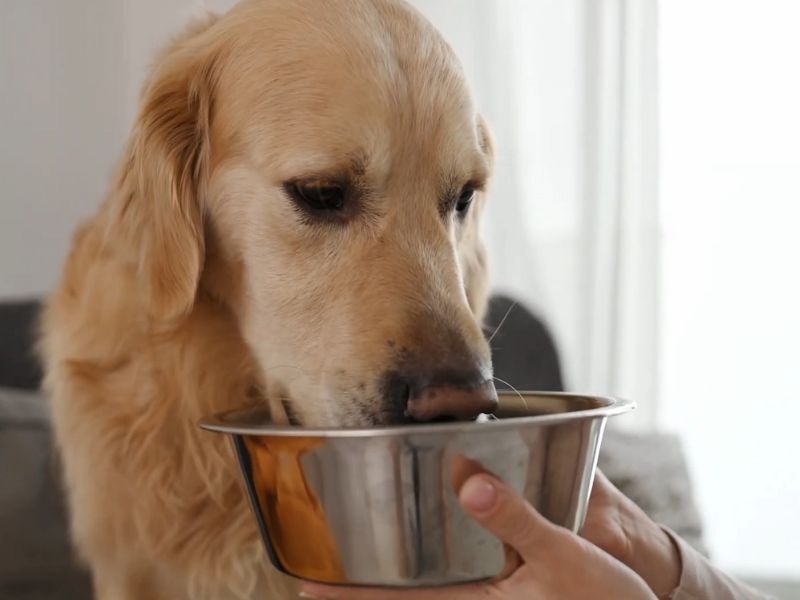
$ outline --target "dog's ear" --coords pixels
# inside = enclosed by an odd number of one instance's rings
[[[476,210],[470,212],[468,227],[462,240],[461,261],[465,290],[469,304],[473,312],[481,322],[484,318],[488,304],[489,284],[489,269],[486,249],[481,237],[479,222],[485,201],[486,190],[480,194]],[[476,124],[479,144],[492,166],[494,159],[494,144],[491,132],[482,116],[478,115]]]
[[[122,175],[124,195],[117,218],[135,251],[140,286],[149,315],[158,320],[173,320],[187,313],[193,305],[204,261],[205,252],[202,204],[209,166],[209,131],[213,108],[219,59],[211,46],[197,39],[214,20],[210,17],[204,28],[195,24],[162,55],[143,92],[141,109],[135,125]]]

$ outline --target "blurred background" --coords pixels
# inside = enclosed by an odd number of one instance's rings
[[[640,435],[658,431],[676,432],[684,446],[709,549],[718,565],[741,576],[782,583],[787,598],[800,576],[800,462],[794,441],[800,416],[800,92],[800,2],[778,0],[412,0],[448,38],[463,61],[479,107],[495,131],[499,160],[484,231],[491,249],[495,289],[521,302],[548,323],[559,349],[567,389],[623,395],[638,400],[640,409],[619,426]],[[233,0],[0,0],[0,301],[42,297],[55,285],[73,230],[101,201],[137,110],[138,92],[154,51],[198,9],[228,10]]]

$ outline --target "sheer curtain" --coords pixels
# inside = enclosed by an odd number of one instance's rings
[[[509,293],[539,313],[554,330],[561,352],[570,389],[623,395],[638,400],[640,409],[623,424],[640,429],[654,426],[657,412],[658,278],[656,59],[656,0],[413,0],[414,4],[441,29],[463,61],[480,109],[494,128],[498,150],[498,167],[487,214],[486,233],[491,248],[495,289]]]

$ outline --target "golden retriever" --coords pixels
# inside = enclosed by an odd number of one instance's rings
[[[82,558],[89,563],[99,600],[217,600],[284,597],[286,581],[267,565],[227,440],[196,427],[201,417],[238,406],[268,403],[274,421],[304,425],[363,426],[475,414],[495,399],[489,350],[479,323],[486,304],[486,260],[477,225],[492,164],[491,138],[471,99],[459,62],[433,26],[400,0],[244,0],[227,15],[196,22],[158,58],[143,93],[141,109],[113,185],[97,214],[77,232],[62,280],[45,310],[41,346],[70,507],[72,536]]]

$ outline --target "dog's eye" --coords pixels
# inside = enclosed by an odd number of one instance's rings
[[[473,200],[475,194],[475,190],[471,188],[465,188],[461,193],[456,203],[455,208],[460,215],[464,215],[468,210]]]
[[[345,191],[341,185],[326,181],[312,181],[308,182],[296,181],[287,186],[289,192],[296,201],[304,204],[310,208],[315,210],[326,211],[336,211],[340,210],[344,207]]]

